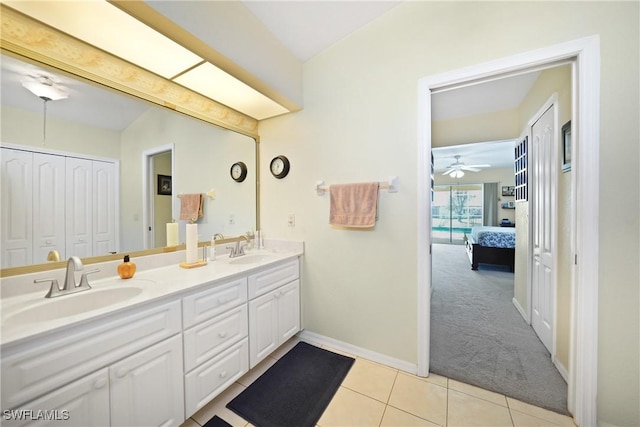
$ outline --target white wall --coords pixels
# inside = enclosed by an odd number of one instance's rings
[[[130,250],[143,250],[143,235],[142,218],[143,214],[142,185],[142,153],[147,150],[169,144],[174,144],[174,175],[172,179],[172,199],[175,204],[176,222],[180,222],[179,241],[185,243],[185,221],[179,221],[180,204],[176,200],[176,195],[188,193],[204,193],[215,189],[216,199],[205,198],[203,209],[204,217],[198,220],[200,240],[209,241],[215,233],[222,233],[226,236],[234,236],[245,233],[255,226],[256,211],[255,160],[255,143],[253,139],[167,110],[152,108],[143,114],[122,133],[121,188],[121,246]],[[238,183],[232,180],[229,173],[231,165],[242,160],[248,167],[248,174],[244,182]],[[234,224],[228,223],[231,215],[234,219]]]
[[[417,130],[417,83],[420,78],[590,35],[600,34],[602,67],[600,175],[600,265],[598,415],[601,423],[620,425],[639,425],[640,387],[638,261],[639,210],[638,139],[639,10],[637,2],[406,2],[306,63],[304,69],[305,110],[260,123],[262,162],[262,222],[267,235],[304,239],[306,251],[303,268],[304,325],[308,330],[415,363],[417,334],[416,318]],[[315,180],[322,179],[329,183],[377,180],[393,174],[400,177],[400,193],[381,193],[379,221],[373,231],[337,231],[328,226],[328,200],[312,191]],[[267,164],[277,154],[286,154],[292,163],[290,176],[277,181],[269,175]],[[296,213],[296,228],[286,227],[287,213]]]
[[[564,124],[571,119],[572,108],[571,103],[571,67],[567,65],[543,71],[536,81],[518,109],[520,135],[527,135],[529,122],[553,94],[557,94],[558,126],[555,133],[558,140],[558,146],[557,217],[558,221],[556,254],[558,258],[556,273],[556,357],[563,367],[568,369],[570,357],[569,353],[571,318],[571,269],[572,263],[571,240],[571,176],[572,172],[561,173],[562,153],[562,142],[561,129]],[[515,296],[524,310],[529,311],[529,296],[526,292],[527,278],[523,271],[516,272]],[[528,234],[517,233],[517,255],[528,246]],[[528,225],[528,217],[524,214],[521,218],[523,225]]]
[[[0,133],[2,142],[23,145],[52,150],[83,154],[114,159],[120,159],[120,132],[104,129],[54,117],[47,117],[46,132],[46,139],[44,139],[43,118],[42,114],[37,114],[28,111],[5,106],[0,109],[1,117]],[[49,111],[56,107],[54,102],[48,106]]]

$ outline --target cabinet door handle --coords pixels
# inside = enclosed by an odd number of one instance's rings
[[[95,381],[93,386],[95,390],[96,389],[100,389],[107,385],[107,380],[104,378],[100,378]]]
[[[121,368],[116,371],[116,376],[119,378],[125,377],[128,373],[127,369]]]
[[[226,370],[221,372],[220,371],[219,377],[221,378],[225,378],[227,376],[227,372]]]
[[[225,338],[227,336],[227,332],[225,331],[221,332],[218,333],[220,334],[218,334],[220,338]]]

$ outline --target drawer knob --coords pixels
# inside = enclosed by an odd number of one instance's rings
[[[222,371],[219,375],[220,378],[225,378],[227,375],[227,371],[225,370],[226,371]]]
[[[219,334],[218,334],[220,338],[225,338],[227,336],[227,332],[223,331],[224,332],[219,332]]]
[[[94,389],[100,389],[106,386],[107,382],[108,381],[104,378],[98,378],[94,383]]]

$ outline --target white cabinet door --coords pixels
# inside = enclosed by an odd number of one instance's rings
[[[1,204],[1,268],[7,268],[32,264],[33,253],[32,230],[32,208],[33,160],[31,152],[2,148],[1,153],[2,170]]]
[[[24,405],[17,409],[3,412],[2,426],[75,426],[79,427],[106,426],[110,425],[109,384],[109,378],[108,369],[106,368],[71,383]]]
[[[279,289],[279,298],[278,296],[279,305],[278,309],[279,315],[279,331],[280,343],[283,343],[296,334],[300,329],[300,312],[299,289],[299,279],[287,285],[283,286]]]
[[[250,361],[250,368],[254,367],[269,354],[278,347],[279,343],[278,320],[278,301],[277,294],[278,290],[276,290],[250,301],[249,306]]]
[[[177,335],[125,359],[111,366],[110,371],[111,386],[110,390],[111,404],[111,426],[180,426],[185,419],[184,414],[184,387],[182,345],[182,335]]]
[[[91,160],[67,157],[66,162],[66,249],[67,256],[77,256],[82,258],[92,256],[93,245],[92,238],[93,232],[92,215],[92,195],[93,187],[92,183],[93,173]]]
[[[118,251],[116,244],[116,207],[118,203],[116,199],[116,190],[115,186],[116,180],[116,171],[115,164],[110,162],[97,161],[93,161],[93,203],[92,207],[93,217],[93,255],[96,256],[104,255]]]
[[[279,346],[298,332],[300,327],[299,279],[280,287],[262,296],[250,301],[249,306],[250,361],[250,368],[254,367]]]
[[[56,155],[33,153],[33,243],[34,249],[32,262],[37,264],[46,263],[49,252],[56,249],[63,260],[65,257],[65,157]]]

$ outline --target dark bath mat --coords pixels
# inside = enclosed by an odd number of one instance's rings
[[[315,426],[353,364],[355,359],[331,352],[306,343],[300,342],[246,389],[229,403],[227,407],[257,427],[311,427]]]

